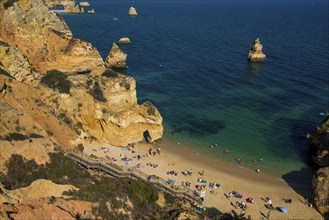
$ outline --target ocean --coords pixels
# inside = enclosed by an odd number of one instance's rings
[[[128,55],[126,72],[137,80],[137,94],[139,103],[149,100],[156,105],[164,119],[164,138],[201,153],[237,164],[237,159],[244,160],[244,165],[252,169],[258,168],[267,173],[281,176],[296,172],[310,172],[307,162],[309,158],[308,145],[306,134],[314,129],[324,118],[322,112],[329,110],[329,72],[328,1],[203,1],[199,0],[187,1],[145,1],[141,0],[127,1],[95,0],[89,2],[97,14],[62,14],[72,31],[74,36],[91,42],[105,59],[113,43],[124,37],[129,37],[133,44],[120,46]],[[247,60],[247,54],[255,38],[260,38],[267,61],[262,64],[250,64]],[[131,18],[126,14],[131,6],[135,7],[139,15]]]

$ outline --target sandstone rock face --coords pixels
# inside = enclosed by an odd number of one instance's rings
[[[131,42],[129,38],[125,37],[123,38],[121,38],[118,42],[118,44],[130,44]]]
[[[17,48],[9,46],[9,45],[4,42],[0,41],[0,61],[1,59],[0,68],[1,68],[7,72],[18,81],[32,81],[38,74],[32,70],[32,69],[26,57],[21,54],[18,50]]]
[[[129,12],[128,10],[128,15],[131,16],[137,16],[138,15],[135,8],[134,7],[130,7]]]
[[[95,216],[92,215],[92,210],[93,204],[89,202],[77,201],[66,201],[62,199],[57,199],[53,203],[48,200],[30,200],[22,202],[23,203],[9,204],[5,203],[0,205],[0,218],[3,219],[68,219],[72,220],[77,219],[76,216],[79,216],[79,219],[95,219]]]
[[[16,48],[26,57],[33,68],[42,73],[55,69],[70,73],[77,72],[88,72],[96,67],[104,65],[101,57],[98,52],[90,43],[72,38],[72,34],[65,22],[55,13],[49,11],[47,7],[43,4],[41,0],[19,0],[10,5],[0,3],[0,35],[3,41]]]
[[[313,202],[316,208],[323,216],[328,218],[329,216],[329,167],[324,167],[326,168],[320,168],[316,173],[313,178],[313,190],[314,188],[313,197]]]
[[[0,191],[5,192],[1,195],[0,193],[0,203],[9,202],[14,202],[12,203],[21,202],[25,200],[37,200],[41,198],[47,198],[52,196],[57,197],[61,197],[63,192],[65,191],[74,190],[78,190],[77,188],[71,185],[64,185],[56,184],[49,180],[40,179],[35,181],[30,185],[30,186],[14,190],[9,190],[5,189],[0,183]],[[14,201],[9,198],[14,198],[19,201]]]
[[[263,52],[262,49],[263,47],[258,38],[257,38],[253,44],[249,52],[248,56],[248,60],[251,62],[264,62],[266,60],[266,56]]]
[[[83,13],[83,12],[78,6],[75,2],[74,0],[43,0],[43,3],[49,8],[53,8],[57,6],[64,6],[64,10],[70,13]]]
[[[108,56],[107,57],[105,63],[106,67],[111,68],[115,68],[122,69],[126,68],[126,64],[127,54],[122,51],[114,42]]]
[[[307,136],[311,150],[313,153],[312,160],[316,165],[320,167],[329,166],[329,116],[327,116],[327,117],[318,128],[309,134]]]
[[[161,115],[153,105],[148,102],[138,106],[136,94],[136,82],[132,77],[109,70],[106,71],[104,63],[96,49],[87,42],[72,38],[72,34],[63,20],[54,13],[49,12],[40,0],[18,0],[10,6],[0,3],[0,32],[1,36],[0,77],[0,110],[7,113],[1,115],[0,126],[0,143],[2,148],[6,149],[6,154],[0,153],[5,162],[13,153],[19,153],[30,159],[38,151],[43,152],[38,155],[46,160],[37,159],[39,163],[44,163],[48,158],[42,149],[52,148],[57,145],[67,148],[71,148],[82,140],[105,141],[115,146],[125,146],[129,143],[144,140],[145,134],[150,142],[162,137],[163,131]],[[67,74],[67,94],[58,92],[63,91],[56,88],[51,88],[43,81],[45,72],[52,69],[56,69]],[[126,55],[114,44],[107,61],[108,67],[125,68]],[[23,141],[12,141],[12,135],[23,137]],[[14,146],[19,146],[16,151],[10,150]],[[31,145],[41,147],[33,149]],[[34,139],[30,134],[39,137]],[[79,73],[88,73],[91,70],[90,74],[76,74]],[[33,76],[33,81],[27,80]]]

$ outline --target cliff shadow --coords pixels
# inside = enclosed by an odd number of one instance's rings
[[[312,180],[314,172],[314,170],[307,167],[302,168],[302,169],[295,171],[282,175],[282,179],[286,181],[291,188],[297,193],[302,196],[306,199],[306,198],[310,201],[311,201],[312,193]]]

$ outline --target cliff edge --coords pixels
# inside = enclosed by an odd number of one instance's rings
[[[93,141],[106,142],[116,146],[125,146],[130,143],[142,141],[148,133],[148,140],[155,141],[163,136],[162,118],[157,109],[149,102],[139,105],[136,96],[136,82],[132,77],[106,68],[105,64],[97,50],[88,42],[73,38],[72,33],[63,19],[56,14],[48,10],[41,0],[8,0],[0,3],[0,111],[6,113],[1,115],[0,126],[0,145],[9,147],[17,142],[27,142],[34,141],[50,147],[39,151],[49,151],[57,145],[68,148],[86,140]],[[9,153],[5,158],[11,157]]]

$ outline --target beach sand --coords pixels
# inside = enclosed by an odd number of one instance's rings
[[[250,215],[252,219],[260,219],[268,215],[269,210],[265,206],[266,202],[263,200],[267,197],[271,198],[274,207],[286,207],[289,213],[284,213],[277,211],[270,211],[270,219],[323,219],[321,215],[314,209],[305,204],[305,198],[299,194],[292,188],[283,179],[252,170],[233,164],[217,160],[190,150],[186,149],[182,145],[165,140],[152,144],[144,143],[137,143],[134,147],[135,153],[123,150],[119,147],[113,147],[108,144],[91,143],[84,143],[85,148],[84,153],[97,155],[103,157],[107,156],[117,158],[116,163],[122,166],[126,166],[119,156],[134,159],[127,166],[132,167],[139,163],[144,166],[140,170],[150,175],[154,174],[167,180],[169,178],[175,180],[175,185],[181,185],[182,180],[191,182],[191,189],[194,190],[196,185],[201,184],[196,181],[200,177],[207,181],[206,194],[203,206],[209,209],[210,214],[218,211],[225,213],[233,210],[240,215],[242,209],[233,207],[237,202],[246,202],[246,198],[250,197],[254,199],[254,204],[247,203],[246,216]],[[143,157],[138,162],[136,155],[145,155],[151,147],[154,152],[159,146],[161,153],[154,156]],[[224,195],[235,190],[244,197],[242,199],[228,198]],[[211,194],[208,185],[212,181],[221,185]],[[189,171],[192,170],[193,174],[185,176],[181,172],[185,170]],[[177,171],[179,175],[168,175],[167,171]],[[102,152],[100,147],[106,147],[110,149],[107,153]],[[282,198],[287,198],[292,199],[292,203],[285,203]],[[158,167],[154,168],[146,165],[148,163],[158,164]],[[199,173],[204,169],[204,175],[201,177]],[[306,193],[311,193],[311,186]]]

